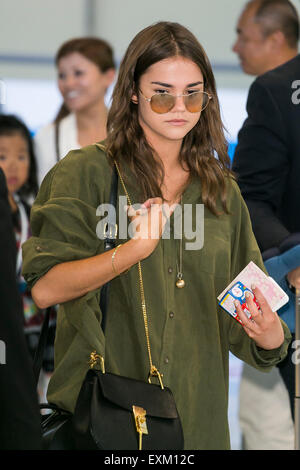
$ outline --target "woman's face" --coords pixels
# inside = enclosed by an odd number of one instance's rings
[[[95,105],[103,101],[107,89],[114,79],[114,72],[112,68],[102,73],[97,65],[79,53],[75,52],[60,59],[58,65],[58,86],[64,100],[66,107],[72,112],[80,111]]]
[[[174,57],[157,62],[149,67],[140,79],[139,88],[140,91],[132,97],[132,101],[138,103],[138,108],[139,122],[144,131],[146,138],[152,143],[181,141],[185,136],[196,124],[200,118],[201,112],[192,113],[187,110],[182,97],[177,97],[173,108],[168,112],[164,114],[158,114],[151,109],[150,102],[146,101],[144,97],[150,98],[156,93],[169,93],[177,95],[186,94],[197,91],[203,91],[203,76],[201,71],[197,65],[189,59],[181,57]]]
[[[0,136],[0,166],[5,174],[8,190],[11,195],[20,189],[28,181],[30,166],[30,157],[26,140],[20,134],[16,133],[16,134],[5,136]]]

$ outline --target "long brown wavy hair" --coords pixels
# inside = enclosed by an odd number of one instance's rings
[[[190,132],[184,137],[179,158],[188,167],[191,176],[200,177],[202,192],[202,200],[209,210],[216,215],[221,214],[217,207],[217,202],[220,197],[223,209],[227,213],[226,196],[226,177],[230,176],[230,160],[227,153],[227,145],[222,124],[214,77],[211,66],[204,50],[194,35],[187,29],[178,23],[160,22],[146,28],[137,34],[130,44],[121,63],[117,82],[114,89],[112,103],[108,117],[108,136],[106,142],[107,151],[121,167],[124,162],[128,165],[139,183],[142,196],[146,199],[152,197],[162,197],[162,185],[164,177],[163,165],[158,158],[154,158],[154,151],[147,141],[138,120],[138,106],[132,102],[132,96],[139,88],[139,80],[150,66],[164,59],[178,56],[190,59],[200,68],[204,79],[204,90],[213,96],[208,106],[203,112],[198,122]]]

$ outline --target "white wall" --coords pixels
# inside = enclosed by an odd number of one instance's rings
[[[116,58],[120,60],[131,39],[143,27],[160,20],[178,21],[192,30],[205,48],[214,66],[220,86],[238,86],[247,87],[251,79],[240,72],[237,59],[231,48],[234,41],[236,21],[246,0],[139,0],[1,0],[0,13],[0,77],[25,78],[55,78],[55,70],[51,62],[56,51],[60,44],[71,37],[89,34],[96,34],[111,42],[115,50]],[[293,0],[299,11],[300,11],[300,0]],[[234,71],[226,71],[226,67],[235,67]]]
[[[248,88],[253,79],[242,72],[239,67],[237,57],[231,50],[235,37],[236,22],[246,0],[157,0],[146,1],[142,0],[1,0],[0,9],[0,82],[5,85],[6,95],[6,104],[3,111],[16,113],[23,117],[33,130],[53,119],[60,102],[60,98],[56,86],[56,75],[53,59],[60,44],[71,37],[92,34],[102,37],[110,42],[114,48],[117,61],[120,61],[129,43],[136,33],[146,26],[160,20],[168,20],[180,22],[189,28],[198,38],[206,50],[214,68],[225,124],[228,128],[233,140],[245,116],[245,101]],[[300,0],[294,0],[294,4],[300,12]]]

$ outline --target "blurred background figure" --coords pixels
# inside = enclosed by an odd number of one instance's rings
[[[295,248],[300,242],[300,160],[299,156],[300,140],[299,126],[300,118],[300,106],[292,102],[293,83],[300,77],[300,57],[298,53],[299,29],[299,20],[297,11],[289,0],[251,0],[246,5],[237,23],[237,39],[232,50],[238,54],[241,66],[245,73],[258,76],[250,87],[247,104],[248,117],[238,135],[238,142],[233,161],[233,169],[237,174],[239,186],[249,209],[254,232],[266,263],[275,255],[280,255],[287,249]],[[292,342],[288,358],[279,365],[280,376],[276,367],[270,374],[262,374],[245,365],[243,371],[240,392],[240,423],[243,434],[245,447],[249,449],[294,449],[294,434],[292,418],[294,403],[294,365],[291,360]],[[294,302],[291,291],[300,285],[300,268],[296,265],[282,282],[290,295],[290,302]],[[295,321],[293,309],[285,310],[284,319],[293,334],[295,330]]]
[[[1,343],[0,366],[0,450],[36,450],[41,449],[41,442],[40,419],[36,389],[30,357],[25,340],[23,326],[22,304],[16,280],[16,246],[11,214],[11,209],[8,198],[5,174],[0,167],[0,257],[1,261],[0,266],[0,339]]]
[[[26,125],[14,115],[0,115],[0,167],[5,175],[8,191],[8,197],[11,214],[17,252],[15,271],[18,288],[22,300],[23,308],[23,326],[28,350],[33,360],[36,349],[43,321],[43,312],[34,303],[25,281],[22,275],[22,254],[21,245],[31,236],[30,223],[30,205],[29,201],[35,197],[38,189],[36,169],[36,162],[31,135]],[[54,340],[54,327],[55,311],[52,312],[48,340],[43,367],[44,373],[51,374],[53,370]]]
[[[46,174],[52,167],[56,163],[70,151],[105,139],[106,135],[107,109],[105,102],[105,97],[108,87],[113,83],[115,75],[115,66],[112,47],[101,39],[93,37],[84,37],[70,40],[64,43],[59,49],[56,55],[55,61],[58,77],[57,81],[59,90],[63,99],[63,104],[54,122],[41,129],[35,137],[35,141],[38,169],[38,180],[40,184]]]
[[[298,15],[296,10],[292,3],[287,0],[252,0],[247,3],[238,21],[236,30],[237,36],[236,42],[233,46],[233,51],[238,55],[242,69],[247,74],[257,76],[261,75],[292,59],[297,55],[298,43],[297,35],[298,21]]]

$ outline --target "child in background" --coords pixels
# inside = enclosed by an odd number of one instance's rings
[[[43,320],[43,312],[34,304],[26,283],[21,273],[22,269],[22,256],[21,245],[31,236],[29,220],[30,216],[30,205],[29,201],[36,197],[38,188],[36,170],[36,163],[31,135],[25,124],[16,117],[12,115],[0,115],[0,165],[5,175],[7,184],[9,201],[11,209],[17,247],[17,254],[16,273],[18,285],[22,296],[24,317],[24,331],[28,348],[33,359],[35,353]],[[53,368],[53,342],[54,332],[52,327],[51,336],[49,338],[47,350],[43,366],[44,371],[48,374],[52,372]]]

